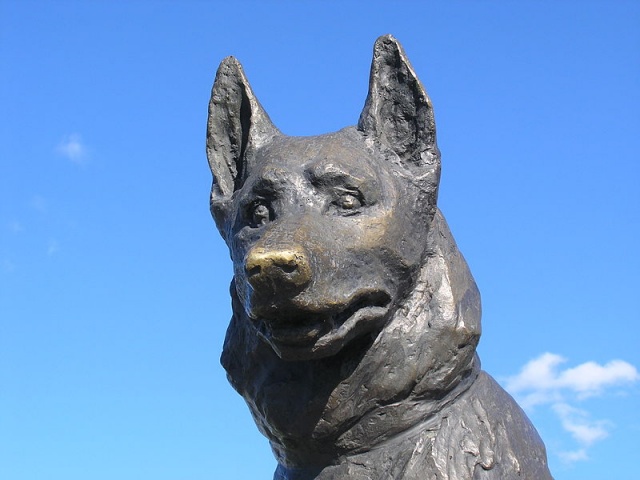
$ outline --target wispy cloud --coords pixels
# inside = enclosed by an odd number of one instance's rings
[[[565,403],[556,403],[551,407],[561,420],[563,428],[570,433],[575,440],[585,447],[590,446],[597,441],[602,440],[608,436],[607,426],[609,422],[603,421],[594,421],[589,418],[589,414],[585,411],[571,406]]]
[[[567,463],[573,463],[579,461],[585,461],[589,459],[588,455],[585,448],[581,448],[576,450],[570,451],[559,452],[559,457]]]
[[[7,224],[7,226],[8,230],[13,233],[16,234],[23,232],[25,230],[23,225],[20,222],[16,221],[12,221]]]
[[[9,259],[7,258],[3,258],[1,262],[0,261],[1,268],[4,273],[10,273],[14,271],[15,270],[15,266],[13,262]]]
[[[71,133],[73,134],[66,135],[57,146],[56,151],[61,155],[65,157],[72,162],[78,165],[85,164],[88,158],[88,151],[79,133]]]
[[[48,204],[47,200],[43,197],[39,195],[34,195],[36,196],[33,196],[30,203],[32,208],[36,210],[41,213],[46,213],[48,210]]]
[[[563,429],[569,433],[579,446],[575,451],[559,452],[560,457],[569,462],[588,460],[588,448],[596,442],[603,440],[609,435],[610,422],[603,420],[593,420],[587,411],[573,406],[571,402],[578,402],[587,398],[604,394],[607,389],[628,385],[639,380],[640,376],[636,367],[622,360],[613,360],[603,365],[590,361],[571,368],[559,369],[567,360],[558,354],[544,353],[526,364],[517,375],[507,378],[505,387],[519,402],[526,409],[532,409],[537,406],[548,405],[560,421]]]
[[[55,239],[50,239],[48,243],[47,254],[48,255],[50,256],[56,254],[59,250],[59,244],[57,240]]]

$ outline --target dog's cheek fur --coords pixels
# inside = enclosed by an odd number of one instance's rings
[[[388,404],[390,414],[398,416],[397,426],[405,425],[403,418],[418,421],[429,412],[433,405],[429,400],[436,402],[464,380],[472,378],[480,363],[475,358],[475,350],[480,334],[480,300],[477,288],[460,253],[459,253],[444,221],[439,212],[434,219],[433,228],[429,236],[433,247],[412,292],[394,318],[372,345],[361,365],[350,377],[345,379],[334,391],[334,411],[327,410],[323,416],[326,431],[338,430],[352,418],[365,417],[360,423],[373,431],[378,420],[386,418],[377,414],[366,420],[367,412],[373,408]],[[405,411],[393,402],[400,398],[421,399],[420,408],[408,401],[406,405],[414,405]],[[354,431],[344,433],[341,440],[345,446],[362,433]],[[386,430],[385,435],[392,435],[393,431]]]

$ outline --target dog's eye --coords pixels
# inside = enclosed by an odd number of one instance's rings
[[[271,220],[271,214],[270,210],[266,204],[260,202],[256,202],[250,207],[248,216],[252,226],[255,227],[260,226],[265,224]]]
[[[355,214],[362,206],[362,201],[356,195],[348,193],[342,193],[339,197],[334,203],[339,209],[343,211],[343,214]]]
[[[343,194],[339,199],[339,204],[340,208],[347,210],[353,210],[359,208],[361,204],[360,200],[356,196],[349,194]]]

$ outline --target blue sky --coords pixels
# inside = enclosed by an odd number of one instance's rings
[[[638,306],[640,259],[640,3],[634,1],[270,2],[47,2],[2,0],[0,12],[0,478],[11,480],[139,479],[176,480],[271,478],[275,464],[266,441],[257,431],[241,398],[230,388],[218,360],[230,311],[228,292],[232,265],[207,209],[211,179],[203,149],[207,106],[217,64],[228,54],[240,59],[260,101],[283,132],[296,136],[330,132],[355,123],[365,100],[373,41],[381,34],[392,33],[402,42],[435,107],[443,169],[439,203],[483,294],[483,336],[479,350],[485,368],[523,404],[547,445],[552,472],[557,479],[631,478],[637,469],[637,439],[640,435],[640,310]]]

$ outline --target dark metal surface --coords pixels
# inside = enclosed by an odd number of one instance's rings
[[[222,363],[234,388],[244,397],[261,432],[268,438],[279,463],[275,479],[550,479],[544,446],[534,428],[513,399],[482,370],[475,351],[480,336],[481,296],[436,204],[440,166],[432,104],[397,40],[386,35],[375,42],[368,98],[357,126],[315,137],[288,137],[279,132],[256,99],[239,63],[232,56],[222,61],[214,83],[209,109],[207,154],[214,178],[210,207],[220,232],[229,247],[234,266],[231,294],[234,312],[225,340]]]

